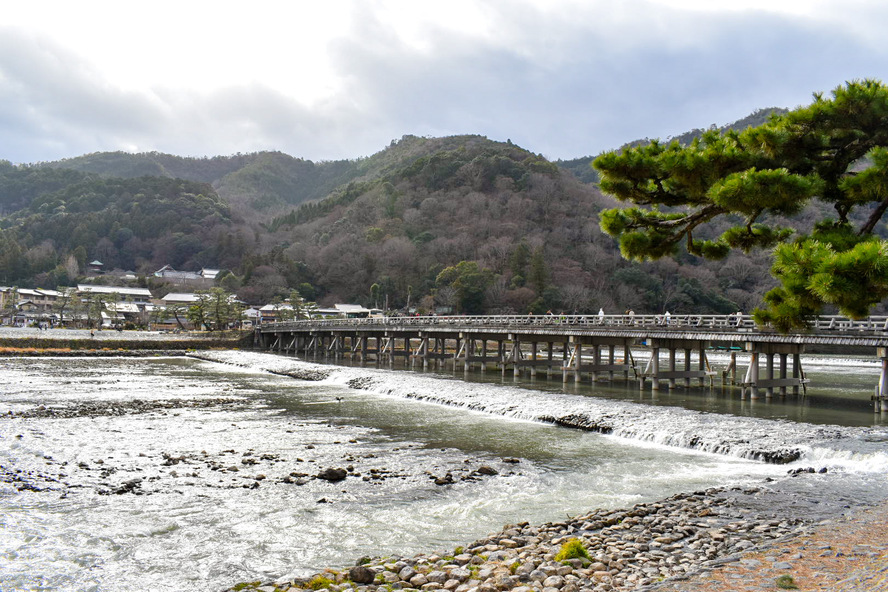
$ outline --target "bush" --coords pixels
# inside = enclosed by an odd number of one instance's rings
[[[574,538],[566,542],[554,559],[559,562],[574,559],[583,559],[592,560],[582,542],[578,539]]]
[[[315,590],[319,590],[329,588],[334,582],[330,579],[321,575],[317,575],[309,581],[307,585],[310,589]]]

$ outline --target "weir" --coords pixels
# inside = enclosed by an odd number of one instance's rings
[[[756,397],[805,393],[807,381],[801,362],[806,346],[858,347],[870,348],[881,362],[881,375],[873,396],[875,410],[888,413],[888,316],[873,316],[859,321],[840,316],[817,316],[805,331],[785,334],[755,324],[751,316],[738,314],[726,315],[569,315],[389,317],[354,319],[317,319],[263,324],[255,329],[254,344],[259,348],[289,354],[338,359],[346,356],[364,362],[393,365],[398,358],[413,366],[438,368],[451,365],[453,369],[511,372],[516,376],[561,376],[563,382],[610,380],[637,381],[641,390],[649,383],[652,392],[667,388],[713,385],[718,373],[708,364],[707,351],[715,348],[731,351],[731,363],[721,374],[721,386],[738,385],[742,396]],[[741,351],[749,354],[749,363],[741,375],[735,354]],[[632,355],[633,348],[646,350],[648,359],[644,368]]]

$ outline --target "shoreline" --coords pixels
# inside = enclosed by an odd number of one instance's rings
[[[252,333],[219,334],[191,333],[164,333],[144,331],[92,331],[85,329],[53,329],[41,330],[30,328],[19,328],[1,327],[0,332],[0,356],[127,356],[150,355],[181,355],[190,350],[223,349],[237,349],[250,346],[252,342]]]
[[[187,356],[189,349],[114,349],[110,348],[94,349],[35,348],[18,348],[0,347],[0,357],[131,357],[174,356]]]
[[[888,580],[888,541],[881,534],[888,525],[888,501],[865,506],[833,508],[833,515],[821,520],[792,516],[779,501],[780,492],[763,487],[721,488],[674,495],[661,501],[641,503],[627,509],[598,510],[562,521],[533,525],[523,521],[449,552],[358,559],[353,567],[325,569],[309,577],[239,583],[224,591],[257,590],[263,592],[290,592],[325,589],[334,592],[444,591],[449,592],[586,592],[683,592],[687,591],[732,592],[741,584],[758,583],[751,590],[785,589],[880,591]],[[564,559],[557,555],[570,541],[579,541],[588,556]],[[871,580],[873,587],[835,588],[834,584],[853,581],[864,585]],[[764,508],[784,508],[775,512]]]

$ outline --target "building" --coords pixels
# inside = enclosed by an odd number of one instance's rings
[[[199,300],[198,296],[194,293],[179,293],[171,292],[160,299],[163,305],[167,306],[176,305],[184,305],[189,306]]]
[[[60,320],[59,316],[55,311],[59,298],[63,296],[61,291],[42,289],[32,289],[9,287],[0,287],[0,309],[3,313],[2,323],[23,325],[46,321],[54,323]]]
[[[261,310],[254,307],[249,307],[243,311],[242,316],[243,317],[242,326],[243,328],[247,328],[257,326],[261,321]]]
[[[214,281],[221,270],[205,268],[199,272],[187,271],[180,271],[176,270],[169,265],[166,265],[153,273],[154,277],[162,279],[170,283],[180,285],[193,285],[202,288],[212,287]]]
[[[145,325],[149,317],[154,310],[154,306],[151,302],[152,295],[148,289],[84,284],[78,284],[77,289],[77,295],[84,301],[90,301],[95,295],[109,297],[101,312],[102,326],[107,327],[118,327],[130,322],[134,325]]]
[[[106,286],[87,284],[79,284],[77,287],[77,293],[83,298],[88,298],[91,294],[108,295],[116,295],[120,301],[129,301],[146,305],[150,303],[152,296],[150,290],[143,288],[133,288],[113,286]]]

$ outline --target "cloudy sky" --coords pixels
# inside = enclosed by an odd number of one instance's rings
[[[195,157],[273,149],[316,161],[371,155],[405,134],[436,136],[470,133],[513,142],[553,159],[594,155],[640,137],[665,138],[691,129],[730,123],[762,107],[808,105],[814,91],[829,91],[848,80],[864,78],[888,79],[888,2],[873,0],[345,0],[230,2],[226,0],[43,1],[6,3],[0,15],[0,157],[16,163],[46,161],[102,150],[159,151]]]

